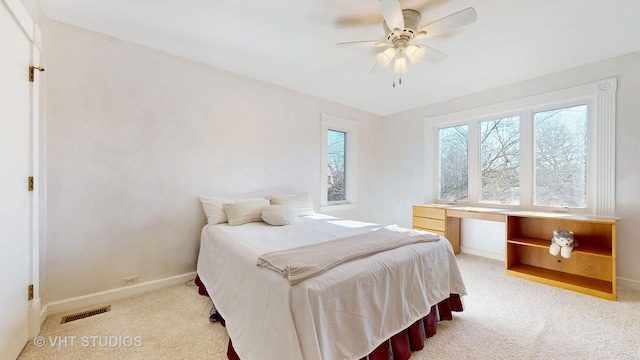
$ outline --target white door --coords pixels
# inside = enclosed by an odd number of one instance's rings
[[[27,291],[29,283],[30,251],[30,195],[27,188],[30,162],[30,89],[28,79],[28,70],[30,63],[30,41],[4,4],[0,1],[0,359],[16,359],[28,339],[28,306]]]

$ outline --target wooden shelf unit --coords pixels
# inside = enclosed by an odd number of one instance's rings
[[[510,275],[616,301],[616,263],[615,259],[616,241],[616,221],[610,218],[527,212],[512,212],[506,214],[506,273]],[[553,256],[548,252],[554,228],[574,231],[574,237],[579,245],[573,250],[571,258],[567,259],[560,256]]]

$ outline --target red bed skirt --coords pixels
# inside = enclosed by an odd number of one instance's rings
[[[449,320],[453,320],[452,312],[462,312],[463,308],[459,294],[451,294],[450,297],[433,306],[429,314],[423,318],[417,321],[406,329],[395,335],[380,345],[371,353],[366,357],[360,360],[389,360],[390,349],[394,360],[408,360],[411,356],[411,352],[422,350],[425,344],[425,339],[435,335],[438,321]],[[228,343],[227,352],[227,356],[229,360],[240,360],[233,347],[231,338]],[[195,282],[198,287],[199,294],[208,296],[207,289],[197,276]],[[220,321],[224,326],[224,319],[217,313],[211,315],[213,321]]]

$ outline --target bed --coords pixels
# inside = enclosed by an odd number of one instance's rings
[[[346,220],[319,214],[301,217],[295,223],[284,226],[273,226],[263,222],[249,222],[234,227],[226,223],[203,226],[197,268],[201,293],[208,293],[221,317],[225,319],[229,336],[228,355],[229,359],[292,360],[350,359],[373,358],[373,352],[387,357],[387,346],[397,347],[410,342],[411,350],[419,349],[421,340],[435,332],[434,325],[439,308],[440,318],[451,319],[450,310],[462,311],[460,297],[467,293],[450,244],[446,239],[403,246],[339,265],[294,285],[290,284],[281,274],[266,268],[256,266],[258,258],[265,253],[323,242],[368,233],[382,228],[382,225]],[[392,226],[384,228],[400,232],[410,231]],[[396,359],[408,358],[404,349],[405,355],[395,355]]]

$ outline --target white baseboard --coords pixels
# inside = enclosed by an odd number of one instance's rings
[[[80,308],[92,306],[97,304],[116,300],[143,293],[149,291],[158,289],[186,282],[195,278],[197,272],[191,272],[184,274],[124,287],[62,300],[49,303],[43,307],[44,312],[41,317],[45,318],[49,315]]]
[[[616,278],[617,282],[617,287],[619,288],[636,290],[640,290],[640,281],[624,278],[618,277]]]
[[[479,256],[492,259],[501,261],[505,262],[505,256],[504,254],[489,252],[481,250],[461,246],[460,250],[462,253]]]
[[[37,298],[32,300],[29,305],[29,317],[28,336],[31,341],[40,333],[42,323],[41,320],[41,299]]]
[[[40,325],[42,326],[44,323],[48,315],[48,305],[45,305],[41,307],[40,316]]]

